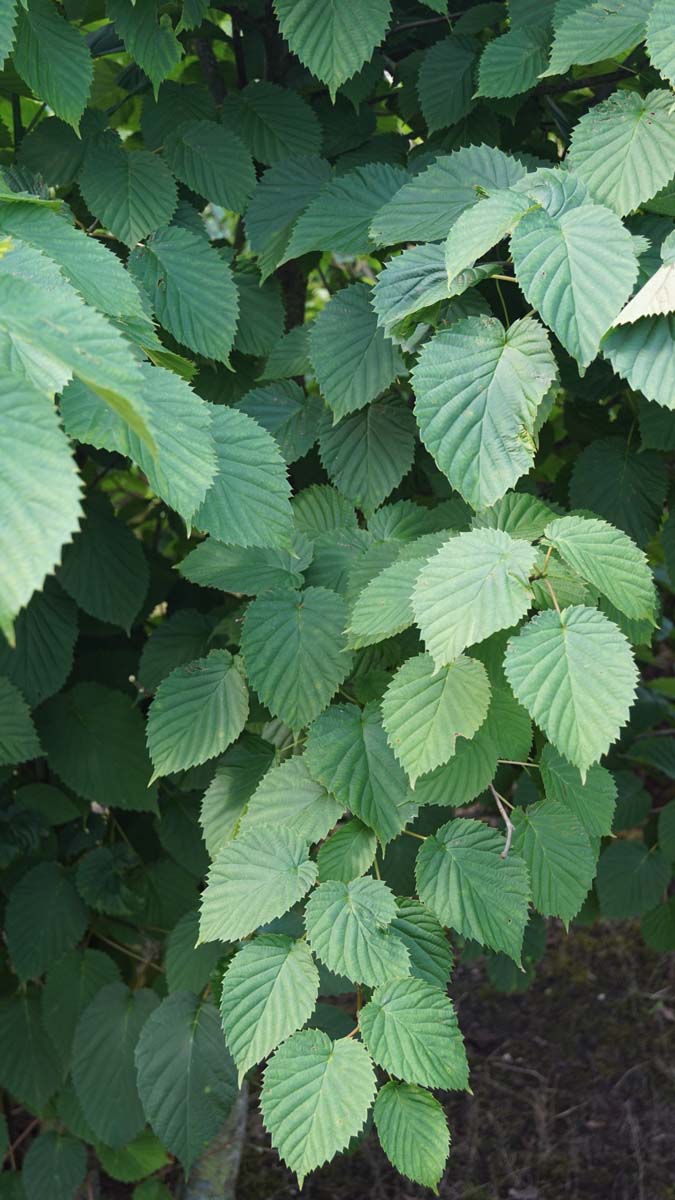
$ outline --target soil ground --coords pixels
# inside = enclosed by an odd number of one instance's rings
[[[591,928],[551,929],[548,949],[529,992],[499,996],[487,983],[481,964],[457,968],[451,988],[470,1056],[473,1096],[448,1094],[444,1101],[454,1144],[439,1194],[442,1200],[675,1200],[675,956],[656,955],[643,945],[637,926],[600,924]],[[372,1132],[353,1154],[321,1169],[305,1182],[302,1200],[430,1200],[432,1192],[403,1181],[389,1166]],[[288,1200],[299,1195],[295,1180],[279,1162],[261,1125],[254,1098],[237,1192],[238,1200]]]

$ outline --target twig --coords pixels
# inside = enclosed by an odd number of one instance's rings
[[[556,611],[560,616],[560,608],[554,591],[548,578],[544,578],[544,582],[549,592],[553,602]]]
[[[19,1146],[41,1122],[38,1117],[31,1121],[12,1143],[5,1153],[5,1157],[9,1156],[14,1168],[16,1167],[14,1153]]]
[[[107,937],[98,931],[94,931],[94,936],[100,940],[145,966],[149,966],[160,973],[164,973],[164,968],[150,959],[145,958],[137,954],[121,944]]]
[[[495,282],[496,288],[504,315],[506,328],[508,328],[510,324],[510,318],[502,289],[499,280],[502,277],[492,276]]]
[[[506,841],[504,849],[499,856],[505,860],[509,852],[514,831],[514,826],[510,819],[505,805],[506,803],[494,787],[492,783],[489,786],[500,814],[506,826],[507,832]]]

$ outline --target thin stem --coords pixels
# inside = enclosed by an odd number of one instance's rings
[[[505,282],[509,282],[515,284],[518,282],[514,276],[509,276],[501,274],[495,274],[490,276],[491,279],[497,280]]]
[[[499,765],[514,765],[524,767],[533,767],[540,770],[540,764],[534,762],[517,760],[501,759],[497,759]]]
[[[427,839],[426,835],[421,835],[411,830],[404,829],[402,832],[408,836],[415,838],[422,841],[428,840]]]
[[[9,1156],[14,1167],[16,1166],[14,1154],[18,1147],[40,1123],[39,1117],[32,1120],[7,1149],[5,1156]]]
[[[500,814],[505,824],[507,832],[506,841],[504,849],[499,856],[504,859],[508,856],[514,830],[514,826],[510,819],[506,806],[507,802],[497,791],[491,783],[490,789]]]
[[[24,133],[21,111],[21,104],[19,94],[13,93],[11,99],[13,125],[14,149],[17,150],[22,140]]]
[[[347,1035],[346,1034],[347,1039],[350,1039],[356,1036],[359,1032],[359,1025],[357,1024],[355,1028]]]
[[[42,104],[33,115],[25,131],[25,136],[27,136],[32,130],[46,109],[46,103],[42,103]]]
[[[379,880],[381,880],[381,875],[380,870],[377,859],[377,853],[373,861],[373,865],[375,877]]]
[[[542,575],[545,575],[551,555],[553,550],[552,544],[547,550],[542,568]]]
[[[508,310],[499,280],[502,277],[492,276],[495,282],[496,288],[504,315],[506,327],[508,328],[510,321]]]
[[[544,582],[549,592],[553,602],[556,611],[560,616],[560,608],[554,591],[548,578],[544,578]]]
[[[149,959],[142,957],[121,944],[107,937],[98,931],[95,931],[95,937],[114,948],[120,952],[137,961],[144,966],[149,966],[160,973],[164,973],[163,967]]]

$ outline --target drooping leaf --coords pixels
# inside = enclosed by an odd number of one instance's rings
[[[672,24],[675,17],[675,8],[672,0],[656,0],[651,9],[647,24],[646,36],[647,50],[651,62],[657,69],[671,84],[675,83],[675,52],[672,39]]]
[[[394,980],[377,989],[369,1003],[360,1011],[359,1024],[366,1045],[376,1062],[386,1070],[409,1083],[416,1083],[428,1086],[462,1090],[468,1088],[468,1065],[463,1042],[452,1003],[442,989],[417,978]]]
[[[62,1083],[62,1069],[60,1059],[43,1026],[39,990],[31,985],[26,990],[16,995],[3,997],[0,1001],[0,1083],[14,1096],[35,1111],[41,1111]]]
[[[347,0],[337,7],[328,0],[275,0],[275,9],[281,32],[293,52],[316,78],[327,84],[333,101],[338,87],[353,76],[368,59],[382,40],[389,24],[391,9],[390,0]]]
[[[355,818],[342,825],[328,837],[319,850],[317,857],[320,881],[336,880],[346,883],[366,873],[375,858],[377,843],[375,833],[360,821]]]
[[[426,562],[425,558],[411,558],[395,562],[375,576],[366,586],[357,598],[352,608],[348,633],[350,647],[361,648],[395,635],[413,623],[412,596],[416,581]]]
[[[411,975],[444,990],[453,967],[453,955],[448,939],[438,919],[422,904],[415,900],[405,898],[397,899],[397,915],[392,923],[392,927],[409,951]]]
[[[459,122],[470,111],[474,89],[474,75],[480,48],[474,38],[452,33],[449,37],[437,42],[426,51],[419,68],[417,87],[421,108],[430,134]]]
[[[145,598],[149,583],[149,572],[141,543],[124,522],[116,519],[108,505],[96,504],[87,509],[83,524],[63,553],[58,576],[59,583],[84,611],[101,621],[120,626],[129,631]]]
[[[582,824],[568,807],[558,801],[548,799],[522,808],[514,809],[513,818],[515,828],[512,849],[524,859],[529,869],[534,906],[544,915],[558,916],[567,924],[577,915],[592,884],[596,866],[596,857]]]
[[[318,842],[328,835],[342,815],[344,806],[313,778],[307,766],[306,755],[293,757],[271,768],[260,782],[248,803],[239,827],[240,832],[263,826],[274,827],[283,826],[292,830],[312,844]]]
[[[571,3],[561,10],[556,9],[555,35],[547,74],[564,74],[572,64],[592,62],[621,55],[643,39],[646,21],[651,7],[650,0],[634,0],[629,5],[620,0],[589,0],[583,3]]]
[[[28,1200],[36,1200],[47,1193],[56,1200],[71,1200],[85,1180],[87,1165],[86,1148],[82,1142],[66,1134],[48,1131],[38,1135],[30,1144],[22,1165],[21,1179]]]
[[[375,402],[345,417],[332,427],[327,421],[320,430],[319,449],[321,460],[329,476],[341,493],[351,499],[358,508],[370,512],[382,503],[411,467],[415,449],[415,424],[409,409],[405,403],[397,399]]]
[[[296,92],[267,81],[256,81],[227,96],[223,105],[223,122],[243,139],[254,159],[264,164],[274,164],[283,159],[303,157],[320,154],[322,140],[320,124],[313,110]]]
[[[316,396],[306,395],[294,380],[281,380],[271,384],[255,388],[246,394],[236,407],[258,422],[275,438],[287,463],[291,464],[305,455],[316,441],[321,407]]]
[[[374,1119],[381,1145],[390,1161],[398,1171],[415,1182],[436,1192],[445,1166],[450,1144],[450,1137],[444,1112],[439,1102],[427,1091],[417,1085],[392,1081],[385,1084],[378,1093],[374,1108]]]
[[[261,739],[245,733],[235,745],[231,746],[219,761],[215,774],[204,795],[200,817],[204,840],[210,857],[214,858],[223,845],[235,835],[241,817],[252,794],[272,763],[274,749]]]
[[[478,95],[490,97],[503,98],[515,96],[535,86],[546,65],[549,40],[548,30],[535,28],[514,28],[512,22],[512,28],[506,33],[489,42],[481,55],[478,73]]]
[[[13,59],[17,71],[37,96],[65,121],[77,129],[88,99],[93,77],[93,64],[85,39],[47,0],[31,0],[19,6]]]
[[[326,161],[316,156],[280,161],[269,168],[258,182],[246,212],[246,229],[251,248],[257,256],[263,279],[270,275],[284,258],[296,219],[318,194],[330,177],[330,166]],[[280,374],[274,373],[274,363],[268,363],[266,376],[273,379],[283,378]],[[300,334],[303,327],[298,327],[290,333]],[[303,373],[294,370],[291,375]]]
[[[576,816],[589,836],[608,836],[611,832],[617,794],[617,787],[612,774],[604,767],[595,764],[588,770],[585,782],[581,779],[579,771],[562,757],[551,745],[546,745],[542,753],[541,760],[542,780],[548,800],[561,802]]]
[[[181,60],[182,48],[167,17],[160,18],[158,0],[108,0],[108,11],[118,34],[122,37],[126,49],[153,84],[154,92],[157,97],[160,83],[168,77]]]
[[[407,174],[403,169],[384,163],[370,163],[328,180],[295,221],[282,261],[297,258],[310,251],[328,249],[339,255],[353,256],[370,252],[373,246],[369,233],[370,224],[374,216],[407,180]]]

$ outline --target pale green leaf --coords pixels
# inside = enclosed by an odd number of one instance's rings
[[[376,836],[372,830],[356,818],[342,825],[325,841],[319,850],[317,857],[320,881],[337,880],[346,883],[366,873],[374,860],[377,846]]]
[[[335,420],[363,407],[379,396],[392,382],[403,366],[398,350],[378,325],[376,315],[371,305],[371,289],[362,282],[349,286],[332,297],[329,303],[313,324],[310,336],[310,358],[321,392],[334,414]]]
[[[409,951],[411,974],[415,977],[441,988],[445,989],[453,967],[453,955],[449,941],[439,921],[424,905],[413,899],[402,898],[397,900],[397,915],[391,926]]]
[[[675,22],[675,3],[671,0],[656,0],[651,9],[647,24],[646,43],[647,52],[653,65],[671,84],[675,86],[675,45],[673,39],[673,26]]]
[[[341,256],[353,256],[370,253],[373,247],[369,232],[370,223],[375,215],[408,179],[407,171],[386,163],[370,163],[328,180],[296,220],[281,262],[297,258],[311,251],[328,249]]]
[[[646,556],[626,534],[602,520],[571,516],[552,521],[545,530],[547,540],[573,569],[610,600],[613,605],[628,616],[637,619],[654,620],[656,596],[652,575]]]
[[[275,0],[274,6],[281,32],[293,52],[316,78],[326,83],[333,101],[338,88],[355,74],[369,58],[385,36],[391,16],[391,0],[343,0],[339,6],[328,0]]]
[[[412,596],[416,581],[426,560],[422,558],[410,558],[393,564],[382,571],[369,582],[358,597],[352,608],[348,632],[349,644],[355,649],[370,645],[391,637],[404,630],[413,623]]]
[[[548,29],[528,28],[512,28],[508,31],[487,44],[481,56],[479,66],[477,95],[489,97],[506,98],[518,95],[534,87],[547,64],[549,41]]]
[[[353,505],[334,488],[328,485],[316,484],[303,490],[293,498],[294,521],[297,528],[312,541],[323,534],[341,530],[355,530],[358,526],[356,514]]]
[[[308,859],[308,842],[296,833],[285,828],[261,828],[252,830],[222,847],[212,864],[206,889],[202,895],[200,941],[236,941],[283,914],[305,895],[316,879],[317,867]]]
[[[621,56],[644,38],[646,21],[653,0],[584,0],[580,3],[573,0],[561,12],[556,8],[555,33],[547,75],[564,74],[572,64],[585,64]]]
[[[282,550],[226,545],[212,538],[208,538],[197,546],[179,565],[179,572],[187,579],[204,587],[218,588],[226,592],[254,595],[267,590],[283,587],[299,587],[302,583],[301,571],[306,567],[311,556],[311,549],[298,533],[290,550]]]
[[[611,773],[604,767],[595,764],[588,770],[585,782],[581,779],[578,769],[568,762],[550,745],[545,745],[540,761],[543,784],[548,800],[561,802],[578,818],[586,832],[590,837],[607,836],[611,833],[617,793],[617,787]]]
[[[101,1143],[97,1146],[97,1155],[105,1173],[114,1179],[124,1183],[132,1183],[155,1171],[159,1171],[170,1163],[169,1156],[159,1140],[150,1129],[146,1129],[124,1147],[113,1149],[106,1147]],[[159,1200],[163,1200],[160,1194]]]
[[[429,1188],[437,1194],[437,1188],[445,1167],[450,1145],[450,1136],[444,1111],[439,1102],[427,1091],[415,1085],[392,1081],[384,1085],[379,1092],[374,1107],[374,1120],[382,1148],[396,1170],[414,1182]]]
[[[386,884],[370,877],[362,877],[347,883],[332,879],[320,884],[307,902],[305,916],[307,937],[313,951],[330,970],[355,982],[375,986],[388,980],[410,974],[409,953],[404,943],[390,927],[397,914],[395,899]]]
[[[530,874],[534,907],[543,915],[560,917],[566,925],[577,915],[592,884],[596,868],[596,857],[583,826],[570,809],[558,801],[547,799],[525,807],[514,809],[512,816],[515,829],[511,852],[520,855],[526,863]]]
[[[675,342],[675,314],[643,317],[632,324],[612,330],[603,342],[602,351],[616,373],[625,378],[632,388],[643,393],[645,397],[671,411],[675,410],[675,357],[673,353]]]
[[[365,1044],[376,1062],[388,1072],[407,1082],[451,1090],[464,1090],[468,1088],[468,1066],[463,1041],[452,1004],[444,990],[419,979],[395,979],[376,990],[371,1000],[360,1012],[359,1025]]]
[[[472,520],[473,528],[489,528],[500,529],[514,537],[530,541],[539,540],[544,534],[545,528],[555,516],[555,510],[535,496],[528,493],[510,492],[493,506],[479,511]]]
[[[445,244],[444,259],[448,282],[453,281],[506,236],[511,234],[518,222],[531,205],[527,196],[508,189],[496,192],[461,213],[451,228]]]
[[[283,826],[292,830],[310,843],[319,842],[327,836],[340,819],[345,806],[326,791],[324,787],[313,778],[308,768],[307,755],[291,758],[272,767],[262,779],[249,801],[239,827],[241,833],[263,826],[276,827]]]
[[[236,744],[228,749],[217,765],[215,774],[204,795],[200,817],[204,840],[210,857],[214,858],[223,845],[234,837],[241,817],[250,798],[273,760],[273,748],[261,739],[245,733]]]

